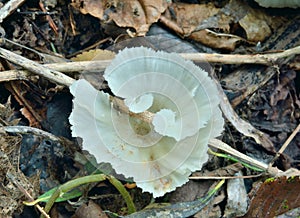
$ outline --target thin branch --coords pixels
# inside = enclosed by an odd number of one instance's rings
[[[12,173],[7,173],[7,176],[18,188],[30,201],[34,201],[34,199],[26,189],[19,183],[19,179],[15,177]],[[34,205],[46,218],[50,218],[50,217],[44,210],[40,205],[36,204]]]
[[[249,164],[257,167],[265,171],[269,170],[268,169],[268,165],[250,157],[234,149],[225,143],[220,140],[216,139],[210,139],[209,141],[209,145],[215,148],[223,151],[235,157],[236,157]]]
[[[66,73],[79,72],[83,74],[86,72],[100,72],[104,71],[106,67],[110,64],[111,60],[103,60],[99,61],[86,61],[72,62],[58,63],[50,64],[46,64],[40,65],[47,68],[48,68],[52,70],[58,71]],[[8,70],[6,71],[1,71],[0,76],[0,82],[6,81],[19,80],[28,80],[32,74],[29,70]]]
[[[247,179],[252,178],[254,178],[262,176],[262,174],[258,174],[258,175],[241,176],[190,176],[189,179],[195,180],[210,179],[216,180],[221,179],[240,179],[238,178],[244,179],[249,178]]]
[[[58,71],[67,73],[71,72],[94,71],[103,71],[110,64],[111,60],[98,60],[75,62],[58,63],[50,64],[38,65],[37,63],[27,59],[26,60],[29,66],[24,65],[18,60],[20,57],[24,59],[22,56],[14,54],[14,56],[9,55],[13,52],[8,53],[8,51],[0,47],[0,56],[8,60],[29,70],[37,74],[45,77],[52,81],[69,86],[71,80],[65,76],[60,76],[65,79],[56,78],[56,76],[52,76],[55,72],[59,77]],[[206,61],[210,63],[231,64],[256,64],[271,65],[281,58],[287,57],[300,54],[300,46],[294,48],[286,50],[282,52],[273,53],[265,54],[242,55],[236,54],[217,54],[195,53],[183,53],[179,54],[184,58],[194,61]],[[28,75],[28,71],[20,70],[10,70],[8,71],[2,71],[0,75],[0,81],[6,81],[26,78]],[[46,68],[51,73],[46,77],[47,72],[42,75],[37,72],[43,67]],[[35,63],[35,67],[37,65],[40,67],[37,69],[32,69],[31,63]],[[297,65],[291,65],[292,67],[297,68]]]
[[[36,74],[46,78],[53,82],[54,82],[61,85],[70,86],[75,80],[72,78],[65,75],[58,71],[49,69],[50,68],[45,67],[42,65],[23,57],[3,48],[0,47],[0,57],[1,57],[17,65],[21,66],[26,69]]]
[[[21,4],[25,2],[25,0],[11,0],[5,4],[0,10],[0,24],[2,23],[4,19],[12,13],[13,13],[13,11],[17,9]]]
[[[53,141],[60,141],[62,140],[58,137],[50,133],[37,128],[26,126],[2,126],[1,128],[0,126],[0,131],[6,131],[4,132],[15,133],[28,134],[30,133],[36,135],[42,136],[47,138]]]
[[[270,163],[271,167],[274,163],[284,151],[296,135],[300,130],[300,124],[298,124],[298,125],[292,133],[284,143],[280,149],[276,154],[272,161]]]
[[[249,54],[251,55],[243,54],[245,55],[239,54],[217,54],[195,53],[187,54],[182,53],[181,56],[187,59],[194,61],[202,61],[204,60],[211,63],[230,64],[253,64],[272,65],[278,61],[279,59],[288,57],[300,54],[300,46],[299,46],[280,52],[264,54]]]

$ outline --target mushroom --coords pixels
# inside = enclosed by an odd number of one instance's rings
[[[70,85],[70,90],[74,97],[73,102],[73,110],[69,118],[71,124],[72,136],[83,138],[83,148],[95,156],[98,162],[109,162],[115,170],[126,177],[132,177],[138,186],[144,190],[152,193],[154,197],[162,196],[187,182],[191,172],[201,169],[202,165],[208,160],[207,152],[209,139],[219,136],[222,132],[224,123],[221,112],[218,107],[219,101],[217,89],[207,72],[176,54],[172,54],[160,51],[156,52],[147,48],[140,47],[122,50],[106,69],[104,75],[112,92],[120,98],[124,99],[124,105],[118,105],[117,101],[112,101],[108,94],[98,91],[85,80],[79,80]],[[141,115],[148,114],[151,119],[140,119]],[[126,110],[119,110],[125,106]]]

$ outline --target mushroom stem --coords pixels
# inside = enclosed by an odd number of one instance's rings
[[[141,113],[135,113],[131,112],[127,106],[125,104],[123,100],[117,97],[110,96],[110,100],[114,108],[122,113],[128,114],[129,116],[137,118],[143,121],[148,123],[152,123],[152,122],[154,115],[152,112],[146,111],[145,111]]]

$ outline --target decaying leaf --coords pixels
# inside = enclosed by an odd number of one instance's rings
[[[270,26],[269,23],[273,23],[272,22],[274,18],[265,14],[263,11],[257,9],[249,8],[247,13],[239,22],[239,23],[246,33],[247,37],[247,40],[255,42],[264,41],[265,39],[271,35],[272,31]]]
[[[95,203],[91,200],[87,203],[85,203],[80,206],[76,211],[74,216],[72,217],[75,218],[79,218],[83,217],[90,218],[106,218],[108,217],[103,211],[99,205]]]
[[[103,1],[101,0],[89,0],[85,1],[79,0],[73,0],[73,6],[79,9],[84,14],[88,13],[95,17],[99,18],[101,20],[113,20],[118,26],[123,27],[127,27],[134,28],[137,36],[144,36],[148,30],[152,23],[156,22],[167,7],[167,0],[129,0],[131,1],[115,0],[114,1],[108,0]]]
[[[115,54],[112,52],[108,50],[96,49],[92,50],[90,50],[77,55],[74,57],[70,59],[73,61],[83,61],[100,60],[110,60],[114,58]]]
[[[282,177],[274,179],[269,179],[264,182],[255,193],[252,193],[252,198],[250,208],[248,212],[243,218],[258,217],[265,217],[270,218],[283,213],[292,209],[296,208],[300,206],[300,197],[299,193],[300,187],[300,177],[298,176],[296,177],[289,177],[291,178]]]
[[[213,4],[185,4],[173,3],[159,20],[163,23],[178,34],[183,37],[187,37],[213,48],[219,48],[229,50],[234,50],[237,43],[243,40],[242,38],[231,34],[228,34],[230,29],[228,16],[218,16],[220,9],[215,7]],[[221,31],[219,33],[208,29],[209,28],[217,28]]]
[[[232,51],[236,46],[242,42],[255,43],[264,40],[272,34],[272,28],[281,23],[265,13],[264,10],[251,8],[246,2],[238,0],[232,0],[222,8],[218,8],[211,4],[185,4],[175,3],[171,4],[161,18],[161,22],[177,33],[181,36],[190,38],[203,44],[210,47]],[[242,33],[237,34],[237,32],[245,32],[245,37]]]

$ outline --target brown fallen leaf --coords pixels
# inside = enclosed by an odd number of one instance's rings
[[[134,28],[136,32],[134,35],[137,36],[144,36],[148,32],[149,28],[153,23],[157,22],[162,13],[166,10],[168,3],[164,0],[131,0],[127,1],[119,0],[112,1],[106,0],[85,0],[87,1],[79,0],[73,0],[72,5],[76,8],[80,10],[84,14],[89,14],[100,19],[105,21],[112,20],[120,27],[125,27]]]
[[[202,43],[203,44],[212,48],[222,49],[230,51],[233,51],[241,42],[245,41],[247,41],[242,38],[238,36],[232,34],[218,33],[207,29],[199,31],[198,31],[191,34],[189,38]]]
[[[72,216],[72,218],[107,218],[107,216],[100,207],[100,206],[95,203],[91,200],[87,203],[83,204],[76,210],[75,215]]]
[[[114,58],[115,54],[112,52],[108,50],[96,49],[92,49],[94,50],[90,50],[77,55],[74,57],[70,59],[73,61],[83,61],[100,60],[110,60]]]
[[[212,48],[222,49],[232,51],[242,42],[246,42],[251,44],[255,44],[260,41],[263,41],[272,34],[272,29],[276,29],[282,23],[282,19],[279,17],[274,18],[268,15],[261,9],[255,9],[250,7],[247,2],[236,0],[232,0],[222,8],[217,8],[212,3],[204,4],[192,4],[174,3],[169,6],[165,13],[161,16],[160,21],[182,37],[187,37]]]
[[[222,9],[215,7],[213,3],[203,4],[194,4],[172,3],[160,19],[160,21],[181,36],[190,38],[212,48],[224,49],[225,50],[233,51],[238,44],[239,43],[246,40],[236,35],[230,34],[230,27],[231,23],[243,17],[245,13],[238,12],[240,14],[232,16],[233,11],[237,10],[229,10],[230,6],[226,6]],[[232,3],[231,5],[236,5]]]
[[[296,208],[300,206],[300,197],[299,193],[300,187],[300,177],[298,176],[296,177],[291,177],[289,178],[285,177],[281,177],[274,179],[270,179],[261,184],[257,191],[250,193],[252,196],[250,207],[247,214],[242,218],[259,217],[263,217],[270,218],[283,213],[292,209]]]
[[[262,10],[254,9],[249,7],[248,9],[248,13],[239,21],[239,23],[246,33],[247,39],[248,40],[254,42],[264,41],[264,40],[272,34],[272,30],[269,24],[270,23],[271,23],[274,18],[265,14]]]

